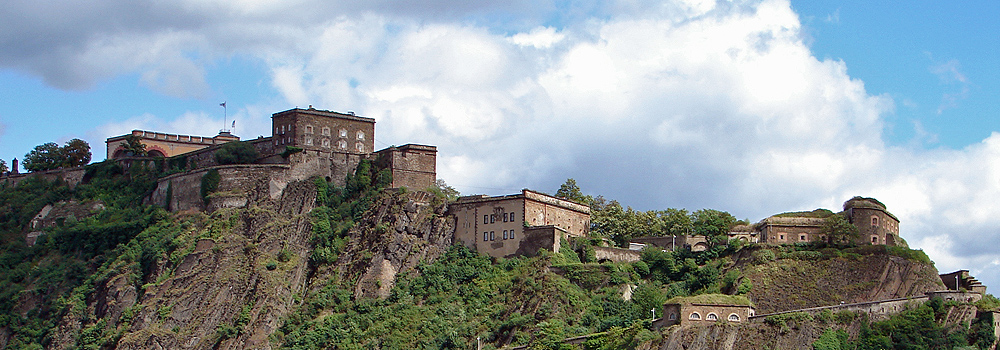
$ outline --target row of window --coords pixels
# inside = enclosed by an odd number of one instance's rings
[[[339,140],[337,143],[337,147],[340,149],[347,149],[347,145],[348,145],[347,141],[343,140]],[[308,136],[304,138],[304,144],[311,147],[314,143],[313,138]],[[357,141],[355,147],[358,152],[364,152],[365,147],[363,143]],[[330,148],[330,140],[325,138],[321,140],[321,146],[325,148]]]
[[[502,213],[502,222],[515,222],[515,217],[516,217],[515,213]],[[497,214],[492,214],[490,215],[484,215],[483,224],[489,224],[494,223],[497,219]]]
[[[291,132],[293,126],[289,125],[283,125],[279,126],[275,126],[275,135],[281,135],[287,132]],[[321,132],[321,136],[331,136],[331,128],[327,127],[322,127]],[[311,125],[305,125],[305,134],[309,135],[314,134],[314,127]],[[364,140],[366,135],[363,131],[357,131],[355,136],[357,140]],[[339,130],[339,136],[342,138],[347,138],[348,134],[347,130],[343,128]]]
[[[504,240],[511,239],[515,239],[515,234],[514,230],[503,230],[502,233],[502,239]],[[483,241],[494,241],[496,237],[495,236],[495,231],[488,231],[484,232],[484,236]]]
[[[710,321],[718,321],[718,316],[714,313],[708,313],[705,318],[705,320]],[[702,320],[701,315],[697,312],[692,312],[689,316],[689,320]],[[728,316],[729,321],[737,322],[741,321],[739,315],[733,313]],[[669,320],[676,320],[676,314],[670,314]]]

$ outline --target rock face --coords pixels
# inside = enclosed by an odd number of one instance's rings
[[[819,252],[795,252],[773,261],[759,261],[760,250],[746,251],[741,254],[733,268],[740,270],[744,278],[749,279],[753,286],[749,296],[755,305],[757,314],[762,314],[813,307],[881,300],[923,295],[927,292],[946,289],[933,265],[890,254],[884,246],[868,246],[859,254],[824,255]],[[835,249],[828,253],[837,253]]]
[[[357,279],[356,295],[386,297],[393,286],[397,273],[410,271],[422,260],[436,258],[452,244],[453,224],[443,217],[444,205],[432,206],[430,194],[422,192],[403,193],[387,191],[350,233],[350,240],[335,267],[318,271],[309,265],[312,231],[310,211],[315,207],[316,189],[312,181],[293,181],[284,188],[279,198],[272,199],[268,186],[259,186],[246,192],[249,203],[244,208],[221,208],[210,214],[182,214],[201,216],[205,225],[182,234],[175,241],[184,243],[171,253],[171,257],[162,256],[144,281],[135,281],[135,276],[142,274],[127,266],[98,285],[84,310],[75,310],[62,317],[52,348],[68,348],[95,327],[104,329],[105,334],[121,333],[116,349],[269,349],[277,346],[270,338],[314,280],[326,280],[336,274]]]
[[[338,262],[342,279],[359,277],[354,293],[355,297],[371,297],[386,298],[394,285],[397,274],[410,272],[422,261],[432,261],[447,250],[453,243],[454,231],[454,219],[444,215],[447,209],[444,204],[436,205],[432,204],[432,196],[425,192],[415,192],[405,193],[397,192],[384,197],[377,210],[369,211],[359,224],[357,230],[353,230],[350,242],[344,254]]]

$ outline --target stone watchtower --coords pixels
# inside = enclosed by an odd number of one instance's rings
[[[886,210],[886,205],[873,198],[859,197],[855,197],[844,203],[843,208],[847,215],[851,223],[858,227],[859,233],[859,244],[882,244],[892,246],[908,246],[899,236],[899,220],[892,214]]]

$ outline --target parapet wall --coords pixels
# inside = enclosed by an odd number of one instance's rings
[[[74,188],[81,183],[86,172],[85,167],[75,167],[73,168],[66,168],[26,173],[12,174],[4,176],[0,176],[0,184],[5,184],[10,186],[14,186],[21,181],[26,179],[38,177],[50,182],[59,180],[65,182],[70,188]]]
[[[229,165],[204,168],[161,178],[152,194],[146,200],[146,204],[162,206],[171,211],[195,211],[212,210],[224,207],[244,207],[248,201],[262,199],[261,189],[267,189],[266,194],[271,199],[278,199],[289,182],[303,179],[294,176],[290,166],[270,164],[247,164],[243,165]],[[217,189],[203,199],[201,191],[204,177],[213,169],[219,173],[220,179]]]

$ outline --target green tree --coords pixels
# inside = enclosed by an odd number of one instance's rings
[[[61,149],[61,153],[64,158],[64,167],[76,167],[88,164],[91,160],[92,155],[90,147],[88,143],[80,139],[72,139],[65,144]]]
[[[447,200],[452,201],[456,200],[460,196],[460,192],[454,188],[450,186],[442,179],[437,179],[434,184],[433,190],[440,192]]]
[[[216,162],[221,165],[230,164],[244,164],[253,163],[257,158],[259,154],[255,147],[251,143],[240,141],[233,141],[225,144],[216,151],[214,155]]]
[[[35,147],[34,149],[24,156],[22,163],[25,169],[32,172],[37,171],[42,171],[56,169],[60,167],[64,164],[64,157],[62,154],[62,149],[57,143],[49,142]]]
[[[144,157],[148,155],[146,149],[146,145],[142,143],[140,137],[131,134],[125,137],[125,144],[123,145],[123,149],[126,155],[129,156]]]
[[[847,244],[855,242],[859,237],[859,231],[857,226],[849,222],[845,215],[841,214],[837,214],[827,217],[821,229],[821,233],[829,237],[831,243],[838,244]]]
[[[555,194],[555,197],[562,198],[570,201],[589,206],[594,202],[594,198],[590,196],[584,195],[574,179],[570,178],[563,184],[562,184]]]
[[[6,163],[3,159],[0,159],[0,174],[2,174],[8,172],[9,170]]]
[[[693,231],[695,235],[702,235],[706,237],[715,244],[724,242],[728,236],[729,229],[737,222],[737,219],[727,212],[710,209],[702,209],[693,213]]]

